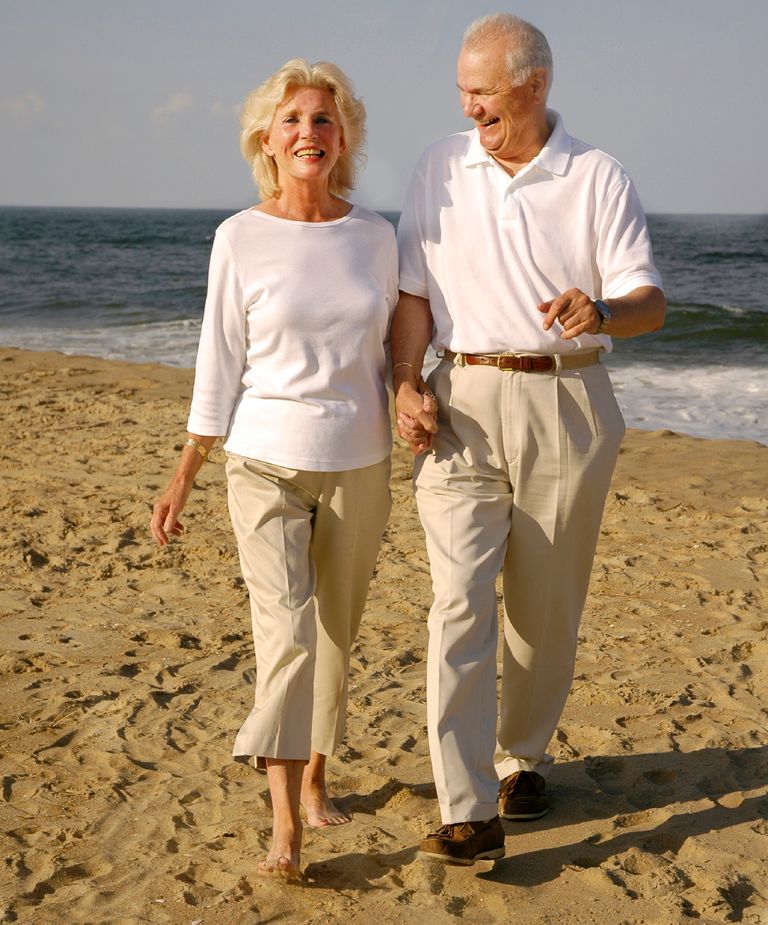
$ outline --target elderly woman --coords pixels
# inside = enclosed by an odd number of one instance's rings
[[[349,652],[356,635],[390,506],[388,482],[391,437],[385,381],[385,340],[397,293],[397,258],[393,229],[383,218],[347,201],[363,142],[365,111],[345,75],[333,64],[289,61],[248,97],[242,115],[241,148],[259,187],[263,202],[224,221],[214,239],[187,440],[174,478],[154,506],[151,531],[161,546],[184,529],[178,518],[190,494],[196,474],[219,435],[226,435],[229,508],[250,600],[257,669],[255,705],[236,737],[234,755],[254,755],[266,768],[273,809],[273,842],[258,871],[292,877],[300,875],[301,804],[312,827],[350,821],[328,798],[325,782],[325,759],[338,746],[345,728]]]

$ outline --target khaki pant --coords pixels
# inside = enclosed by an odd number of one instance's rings
[[[430,752],[443,823],[495,817],[499,779],[522,768],[546,774],[551,759],[545,752],[561,715],[572,681],[578,631],[605,500],[624,427],[605,368],[599,364],[577,370],[548,373],[508,372],[489,367],[459,366],[443,359],[429,380],[440,406],[440,428],[431,453],[418,459],[415,479],[417,503],[426,534],[435,597],[429,618],[427,697]],[[503,567],[504,629],[500,714],[497,727],[497,650],[498,619],[495,580]]]
[[[237,735],[233,754],[307,760],[311,749],[328,756],[338,746],[345,728],[350,647],[356,636],[390,507],[389,458],[370,467],[340,472],[299,471],[230,454],[227,464],[230,514],[239,549],[242,572],[249,591],[257,670],[255,705]]]

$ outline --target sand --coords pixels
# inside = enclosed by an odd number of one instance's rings
[[[234,734],[251,705],[254,670],[246,597],[226,512],[222,451],[202,471],[186,517],[188,536],[164,550],[155,549],[147,530],[151,502],[170,476],[183,438],[191,371],[6,349],[0,351],[3,434],[0,463],[3,530],[0,536],[2,843],[0,921],[43,925],[322,923],[611,923],[745,922],[768,925],[768,726],[766,577],[768,449],[753,442],[698,440],[668,432],[629,432],[610,493],[585,616],[573,691],[552,746],[558,762],[551,779],[554,808],[534,823],[507,823],[507,858],[453,868],[415,859],[416,843],[437,817],[426,739],[424,685],[430,583],[424,543],[411,496],[409,455],[401,446],[395,449],[392,486],[395,502],[353,662],[347,742],[329,765],[330,787],[355,820],[345,827],[305,832],[304,883],[290,886],[255,876],[255,863],[268,846],[270,821],[265,777],[229,756]]]

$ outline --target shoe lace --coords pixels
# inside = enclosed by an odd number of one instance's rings
[[[428,833],[428,837],[435,837],[439,838],[444,837],[450,838],[456,830],[467,826],[471,827],[471,823],[465,822],[461,823],[445,824],[442,825],[434,831]]]
[[[453,824],[444,824],[439,827],[435,830],[428,833],[428,837],[450,837],[452,834],[454,828]]]
[[[452,838],[457,829],[468,831],[473,835],[474,829],[471,822],[449,822],[448,824],[442,825],[433,832],[427,833],[427,838]]]
[[[520,772],[516,772],[502,783],[500,789],[500,797],[508,797],[515,793],[519,795],[533,796],[539,794],[542,789],[539,785],[537,778],[532,775]]]

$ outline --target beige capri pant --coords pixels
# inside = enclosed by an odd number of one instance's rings
[[[625,426],[605,367],[600,363],[577,370],[543,373],[508,371],[479,366],[460,366],[444,359],[428,380],[439,401],[440,421],[432,452],[416,461],[416,501],[425,530],[435,596],[429,619],[427,694],[429,745],[443,823],[484,820],[497,815],[498,780],[520,769],[546,774],[552,759],[545,752],[557,725],[571,686],[579,625],[605,500]],[[503,569],[504,616],[500,714],[497,710],[497,662],[498,614],[495,580]]]
[[[335,472],[303,471],[229,454],[227,464],[229,510],[238,546],[243,577],[249,591],[257,672],[254,707],[236,737],[233,754],[308,761],[311,750],[330,756],[340,742],[345,729],[350,649],[357,633],[391,505],[389,487],[390,459],[359,469]]]

